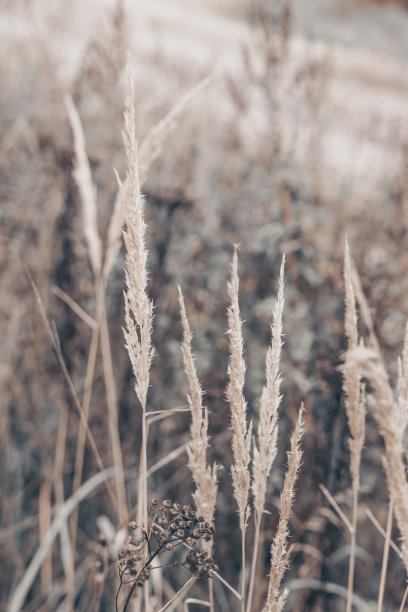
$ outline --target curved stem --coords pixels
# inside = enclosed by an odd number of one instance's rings
[[[96,279],[96,295],[98,322],[100,329],[100,343],[101,347],[103,371],[108,409],[108,417],[111,448],[113,461],[116,469],[115,476],[115,485],[118,503],[119,515],[120,522],[126,522],[127,518],[127,506],[124,473],[119,429],[116,385],[114,376],[108,323],[107,319],[105,299],[105,290],[102,276],[98,275]]]

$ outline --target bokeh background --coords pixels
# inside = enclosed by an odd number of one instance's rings
[[[120,0],[3,0],[0,5],[0,299],[1,333],[0,372],[0,516],[0,605],[3,610],[40,544],[61,501],[71,496],[79,417],[45,330],[27,272],[32,275],[51,321],[55,322],[67,367],[81,398],[92,329],[55,293],[61,289],[94,318],[95,289],[83,228],[80,198],[72,174],[74,163],[73,140],[63,96],[70,93],[82,120],[88,154],[97,191],[99,232],[105,245],[117,190],[114,168],[124,176],[125,162],[121,136],[126,56],[129,49],[135,85],[136,130],[140,140],[205,76],[211,79],[179,112],[144,180],[150,277],[149,290],[155,305],[154,343],[156,348],[148,404],[151,411],[185,406],[187,386],[180,356],[180,330],[176,285],[181,284],[194,337],[194,350],[210,416],[211,449],[208,458],[220,464],[215,553],[221,574],[236,587],[239,583],[240,557],[237,517],[230,483],[231,435],[225,389],[227,377],[226,286],[234,244],[240,244],[240,298],[246,346],[248,414],[256,426],[281,255],[287,255],[279,453],[271,475],[264,528],[265,537],[254,608],[261,609],[267,587],[268,545],[275,531],[290,434],[301,400],[307,409],[303,464],[290,526],[294,549],[285,581],[290,591],[287,610],[344,610],[344,592],[332,586],[347,587],[348,532],[318,487],[323,482],[349,517],[351,500],[347,426],[338,367],[344,350],[342,260],[346,233],[370,305],[376,332],[393,382],[408,314],[408,72],[408,6],[405,2],[357,0],[156,0],[127,2]],[[382,468],[382,440],[369,412],[362,465],[355,589],[360,610],[375,609],[384,540],[367,515],[368,508],[385,528],[389,500]],[[136,504],[136,477],[140,444],[140,414],[123,337],[124,252],[122,248],[108,282],[106,298],[118,399],[120,429],[129,500]],[[103,486],[80,504],[76,551],[74,610],[90,610],[95,599],[95,565],[102,553],[97,536],[119,526]],[[29,592],[24,611],[70,610],[64,575],[64,546],[57,539]],[[184,452],[149,479],[150,495],[189,504],[193,487]],[[156,422],[150,428],[149,461],[150,465],[188,441],[189,416],[182,412]],[[102,364],[98,353],[89,422],[105,465],[111,464]],[[403,565],[391,550],[384,610],[398,610],[405,587]],[[111,553],[100,610],[114,609],[116,567]],[[182,584],[186,574],[168,571],[161,577],[164,601]],[[236,610],[236,601],[219,583],[214,590],[219,610]],[[86,449],[83,482],[98,471],[92,453]]]

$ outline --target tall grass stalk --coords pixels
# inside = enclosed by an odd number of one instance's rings
[[[355,363],[348,363],[347,358],[343,371],[343,388],[345,395],[346,412],[351,436],[349,440],[350,456],[350,468],[352,479],[353,503],[351,541],[348,580],[348,594],[346,612],[351,612],[353,591],[356,545],[356,538],[358,507],[358,499],[360,480],[360,472],[361,456],[365,435],[365,388],[361,381],[361,372]],[[345,243],[344,274],[345,294],[345,329],[348,345],[348,351],[354,351],[359,345],[355,297],[352,276],[352,269],[349,248],[346,238]]]
[[[92,330],[91,341],[89,350],[85,377],[84,390],[82,400],[82,407],[85,417],[88,421],[89,415],[92,392],[92,388],[94,376],[99,339],[99,329],[97,328]],[[79,426],[75,462],[73,488],[73,493],[77,490],[81,484],[82,480],[86,434],[82,421]],[[73,512],[70,523],[71,538],[73,549],[75,549],[77,533],[78,515],[78,507]]]
[[[280,593],[280,585],[287,566],[291,550],[288,547],[288,528],[290,513],[294,497],[295,487],[301,462],[302,454],[300,444],[303,433],[303,415],[304,409],[302,404],[299,413],[295,429],[292,435],[290,450],[288,453],[288,468],[285,477],[284,484],[281,496],[281,506],[277,531],[271,546],[271,569],[268,588],[267,599],[262,612],[281,612],[285,604],[288,593],[286,589]]]
[[[88,441],[95,458],[98,467],[101,472],[106,470],[104,465],[88,423],[71,377],[68,370],[61,348],[58,336],[56,330],[52,329],[47,317],[43,303],[37,288],[33,280],[30,275],[30,279],[38,304],[40,313],[50,340],[57,356],[58,361],[71,394],[76,408],[80,417],[83,426],[86,432]],[[109,480],[105,483],[112,504],[116,511],[118,511],[118,503]]]
[[[144,530],[148,528],[147,501],[147,429],[146,406],[151,364],[154,351],[151,337],[152,333],[153,305],[147,294],[148,273],[147,268],[147,254],[145,243],[144,200],[140,189],[134,111],[134,90],[129,60],[127,70],[127,88],[124,113],[125,125],[123,133],[127,162],[126,188],[117,174],[123,205],[126,224],[124,235],[127,254],[126,261],[125,319],[126,325],[124,332],[126,345],[132,365],[135,378],[135,390],[142,408],[142,439],[140,472],[142,494],[138,504],[138,510],[142,518]],[[145,596],[145,608],[149,609],[148,583],[146,581]]]
[[[408,573],[408,486],[404,459],[403,438],[408,422],[408,332],[406,327],[402,359],[398,361],[399,374],[398,379],[398,401],[395,401],[383,360],[376,341],[371,343],[373,348],[367,348],[360,346],[350,353],[348,360],[361,370],[362,375],[366,377],[376,394],[376,401],[374,414],[383,437],[385,448],[384,466],[387,480],[390,498],[393,505],[395,518],[402,537],[402,557],[405,567]]]
[[[209,444],[208,433],[208,410],[202,406],[202,389],[197,374],[191,348],[192,335],[187,317],[183,296],[180,287],[178,287],[181,318],[183,330],[183,341],[181,349],[184,366],[190,389],[190,393],[187,397],[191,413],[191,421],[190,432],[192,440],[187,449],[190,469],[197,489],[193,495],[198,514],[203,516],[206,521],[213,524],[217,492],[216,465],[208,466],[206,457]],[[209,578],[209,597],[210,609],[214,611],[213,581]],[[212,541],[203,544],[210,556],[212,552]]]
[[[97,309],[97,317],[99,326],[105,387],[108,410],[109,430],[113,462],[117,469],[115,481],[120,521],[125,521],[127,517],[127,507],[122,454],[121,449],[118,418],[116,384],[114,376],[105,301],[105,290],[102,269],[102,248],[97,223],[97,205],[96,188],[93,182],[88,158],[86,153],[84,133],[78,112],[71,98],[66,96],[65,102],[74,136],[74,144],[76,160],[74,175],[81,198],[83,217],[83,224],[89,255],[95,278],[95,289]]]
[[[226,394],[231,410],[233,462],[231,469],[234,494],[238,507],[239,521],[241,537],[241,612],[245,612],[245,570],[246,566],[245,549],[246,528],[250,513],[248,501],[250,485],[250,474],[249,470],[252,423],[247,427],[246,414],[247,407],[243,392],[246,366],[243,354],[243,340],[238,297],[239,286],[237,249],[235,249],[231,269],[231,276],[228,285],[228,290],[230,301],[228,312],[230,361],[229,366],[229,381],[227,387]]]
[[[254,509],[255,533],[247,607],[247,612],[251,612],[259,550],[261,526],[264,510],[267,482],[277,451],[277,435],[278,411],[281,400],[280,389],[281,382],[280,367],[280,360],[282,345],[282,321],[284,302],[284,280],[285,258],[283,256],[280,270],[278,292],[273,312],[272,333],[271,345],[267,351],[266,362],[266,384],[263,389],[260,401],[260,416],[257,434],[257,444],[254,442],[254,451],[252,472],[253,476]]]
[[[151,166],[161,153],[163,146],[165,140],[173,130],[176,124],[176,120],[182,113],[188,105],[212,80],[212,76],[207,76],[184,94],[171,108],[158,123],[153,126],[142,140],[140,144],[138,157],[139,159],[139,173],[140,185],[143,186]],[[121,192],[119,189],[114,205],[108,229],[107,239],[106,254],[103,269],[103,275],[105,283],[109,275],[121,246],[122,232],[124,217]]]
[[[216,474],[216,465],[208,466],[206,457],[209,444],[208,431],[208,410],[202,406],[202,389],[197,374],[191,348],[192,335],[187,317],[183,296],[179,286],[179,301],[183,333],[183,341],[181,349],[184,366],[190,389],[190,393],[187,398],[191,414],[191,424],[190,428],[191,442],[187,449],[190,469],[197,489],[193,495],[198,514],[203,516],[206,521],[213,523],[217,491]]]

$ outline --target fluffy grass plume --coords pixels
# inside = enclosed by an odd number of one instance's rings
[[[302,404],[298,417],[295,429],[292,435],[290,451],[288,453],[288,468],[285,477],[284,484],[281,496],[281,504],[279,520],[277,531],[271,546],[271,570],[269,580],[267,599],[262,612],[279,612],[283,609],[287,596],[287,591],[280,592],[279,588],[288,563],[290,552],[288,548],[288,527],[290,514],[295,492],[295,486],[301,462],[302,454],[300,444],[303,433],[303,415],[304,409]]]
[[[183,341],[181,349],[184,366],[190,389],[190,393],[187,397],[191,415],[191,424],[190,428],[191,442],[187,448],[190,469],[196,486],[196,490],[193,496],[198,514],[203,516],[207,522],[213,523],[217,491],[216,474],[216,466],[208,466],[206,456],[209,443],[208,434],[208,410],[202,406],[202,389],[197,374],[191,347],[192,335],[187,317],[183,296],[180,287],[178,287],[181,318],[183,330]]]
[[[235,250],[231,269],[231,277],[227,287],[230,299],[230,305],[228,309],[229,339],[230,360],[229,365],[229,380],[226,393],[231,410],[233,461],[231,468],[234,491],[234,495],[238,506],[241,530],[245,529],[249,515],[248,503],[250,484],[250,474],[249,470],[250,456],[250,447],[252,424],[248,427],[246,421],[247,406],[243,391],[244,386],[246,366],[243,354],[243,340],[238,297],[239,286],[237,249]]]
[[[242,562],[241,609],[244,610],[245,602],[245,538],[246,528],[250,512],[248,503],[250,486],[250,473],[249,468],[252,425],[247,426],[246,417],[247,406],[243,391],[246,367],[243,352],[243,340],[238,297],[239,286],[237,249],[235,249],[231,269],[231,277],[227,287],[230,300],[230,305],[228,309],[229,339],[230,360],[229,365],[229,381],[227,387],[226,394],[231,410],[233,463],[231,469],[234,494],[238,507],[239,518],[242,541]]]
[[[136,139],[135,134],[134,99],[133,81],[128,60],[127,77],[127,91],[125,101],[125,128],[123,134],[127,163],[126,186],[118,179],[123,205],[126,227],[124,238],[127,252],[126,259],[125,321],[126,325],[124,332],[126,347],[130,357],[135,378],[135,390],[143,410],[142,421],[142,443],[141,448],[140,483],[138,511],[143,517],[143,525],[147,528],[147,435],[146,404],[150,372],[154,349],[152,343],[152,331],[153,305],[147,294],[148,273],[147,268],[147,254],[145,243],[144,201],[140,188]]]
[[[394,399],[394,395],[389,382],[381,357],[373,350],[360,347],[350,356],[361,368],[362,374],[366,377],[376,394],[375,408],[374,413],[384,440],[385,450],[384,465],[388,486],[390,498],[393,504],[395,517],[402,537],[402,550],[403,560],[408,574],[408,486],[404,458],[405,454],[402,442],[404,431],[399,418],[400,410]],[[406,348],[405,344],[404,353]]]
[[[191,101],[211,82],[212,78],[207,76],[184,94],[172,107],[164,116],[160,121],[151,128],[141,142],[139,150],[138,174],[141,187],[142,187],[153,163],[161,153],[163,144],[165,140],[175,127],[176,121]],[[105,281],[110,273],[121,246],[122,231],[124,219],[121,191],[119,189],[114,205],[108,229],[106,255],[104,265],[103,274]]]
[[[273,312],[273,320],[271,328],[272,336],[271,343],[266,356],[266,383],[262,391],[260,402],[260,415],[257,436],[257,440],[254,444],[252,469],[253,479],[252,489],[254,494],[255,528],[255,533],[250,583],[248,597],[248,612],[251,610],[253,592],[256,572],[261,524],[264,510],[267,482],[277,451],[277,437],[278,411],[281,400],[280,388],[281,384],[280,361],[282,345],[282,320],[284,304],[284,282],[285,256],[283,256],[280,269],[278,292]]]

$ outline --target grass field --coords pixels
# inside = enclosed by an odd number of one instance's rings
[[[403,3],[313,1],[245,2],[94,2],[5,2],[0,9],[0,240],[2,349],[0,356],[0,561],[0,610],[20,611],[158,610],[267,611],[404,610],[407,586],[408,493],[405,432],[408,416],[408,291],[407,72],[408,13]]]

